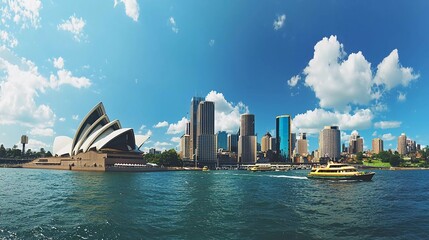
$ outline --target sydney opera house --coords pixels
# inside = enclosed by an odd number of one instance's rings
[[[137,171],[146,169],[145,161],[143,157],[143,153],[140,149],[148,137],[141,135],[135,135],[133,129],[129,128],[123,128],[118,120],[110,121],[105,111],[103,104],[99,103],[84,117],[77,130],[73,138],[65,136],[59,136],[55,138],[53,146],[53,157],[45,158],[39,158],[23,166],[29,168],[59,169],[70,170],[103,171]]]

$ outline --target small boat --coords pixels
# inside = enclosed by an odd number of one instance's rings
[[[202,169],[202,171],[209,171],[209,168],[206,166],[205,165]]]
[[[329,162],[327,166],[313,167],[307,177],[310,179],[316,179],[339,180],[346,180],[367,181],[371,181],[372,177],[374,176],[375,172],[363,172],[357,171],[355,167],[346,164]]]
[[[271,165],[256,165],[249,168],[249,170],[253,172],[260,171],[273,171],[273,168],[272,170]]]

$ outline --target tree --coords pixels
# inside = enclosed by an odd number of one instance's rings
[[[3,144],[1,144],[0,149],[0,157],[6,157],[6,150]]]
[[[176,151],[173,149],[169,149],[171,150],[165,151],[160,155],[159,163],[161,165],[174,167],[183,166],[183,163]]]
[[[391,165],[391,166],[395,167],[400,166],[400,165],[403,161],[399,155],[392,155],[389,160],[389,161]]]
[[[362,162],[363,158],[363,153],[362,152],[358,152],[356,156],[357,161]]]

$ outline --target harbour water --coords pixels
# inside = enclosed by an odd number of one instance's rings
[[[429,171],[377,171],[372,182],[334,182],[306,179],[307,170],[279,172],[218,171],[198,172],[107,173],[2,168],[0,172],[0,239],[429,239]]]

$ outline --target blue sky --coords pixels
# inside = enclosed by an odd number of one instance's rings
[[[259,140],[267,132],[275,130],[275,115],[290,114],[293,119],[293,131],[309,133],[310,151],[317,148],[318,132],[326,125],[340,125],[344,142],[355,129],[364,138],[366,147],[371,149],[371,138],[378,137],[385,139],[385,148],[396,148],[397,138],[403,131],[410,138],[423,145],[429,145],[429,131],[426,125],[429,64],[429,1],[261,1],[255,0],[225,1],[143,1],[133,0],[91,1],[66,1],[12,0],[0,2],[0,142],[9,147],[18,143],[22,133],[30,136],[29,148],[38,149],[42,147],[51,150],[54,137],[64,135],[71,137],[85,114],[98,102],[103,102],[110,119],[119,119],[123,127],[134,127],[136,134],[152,136],[144,147],[161,149],[178,148],[178,140],[183,132],[192,96],[201,96],[216,103],[216,129],[234,132],[238,129],[240,113],[250,112],[256,114],[256,130]]]

